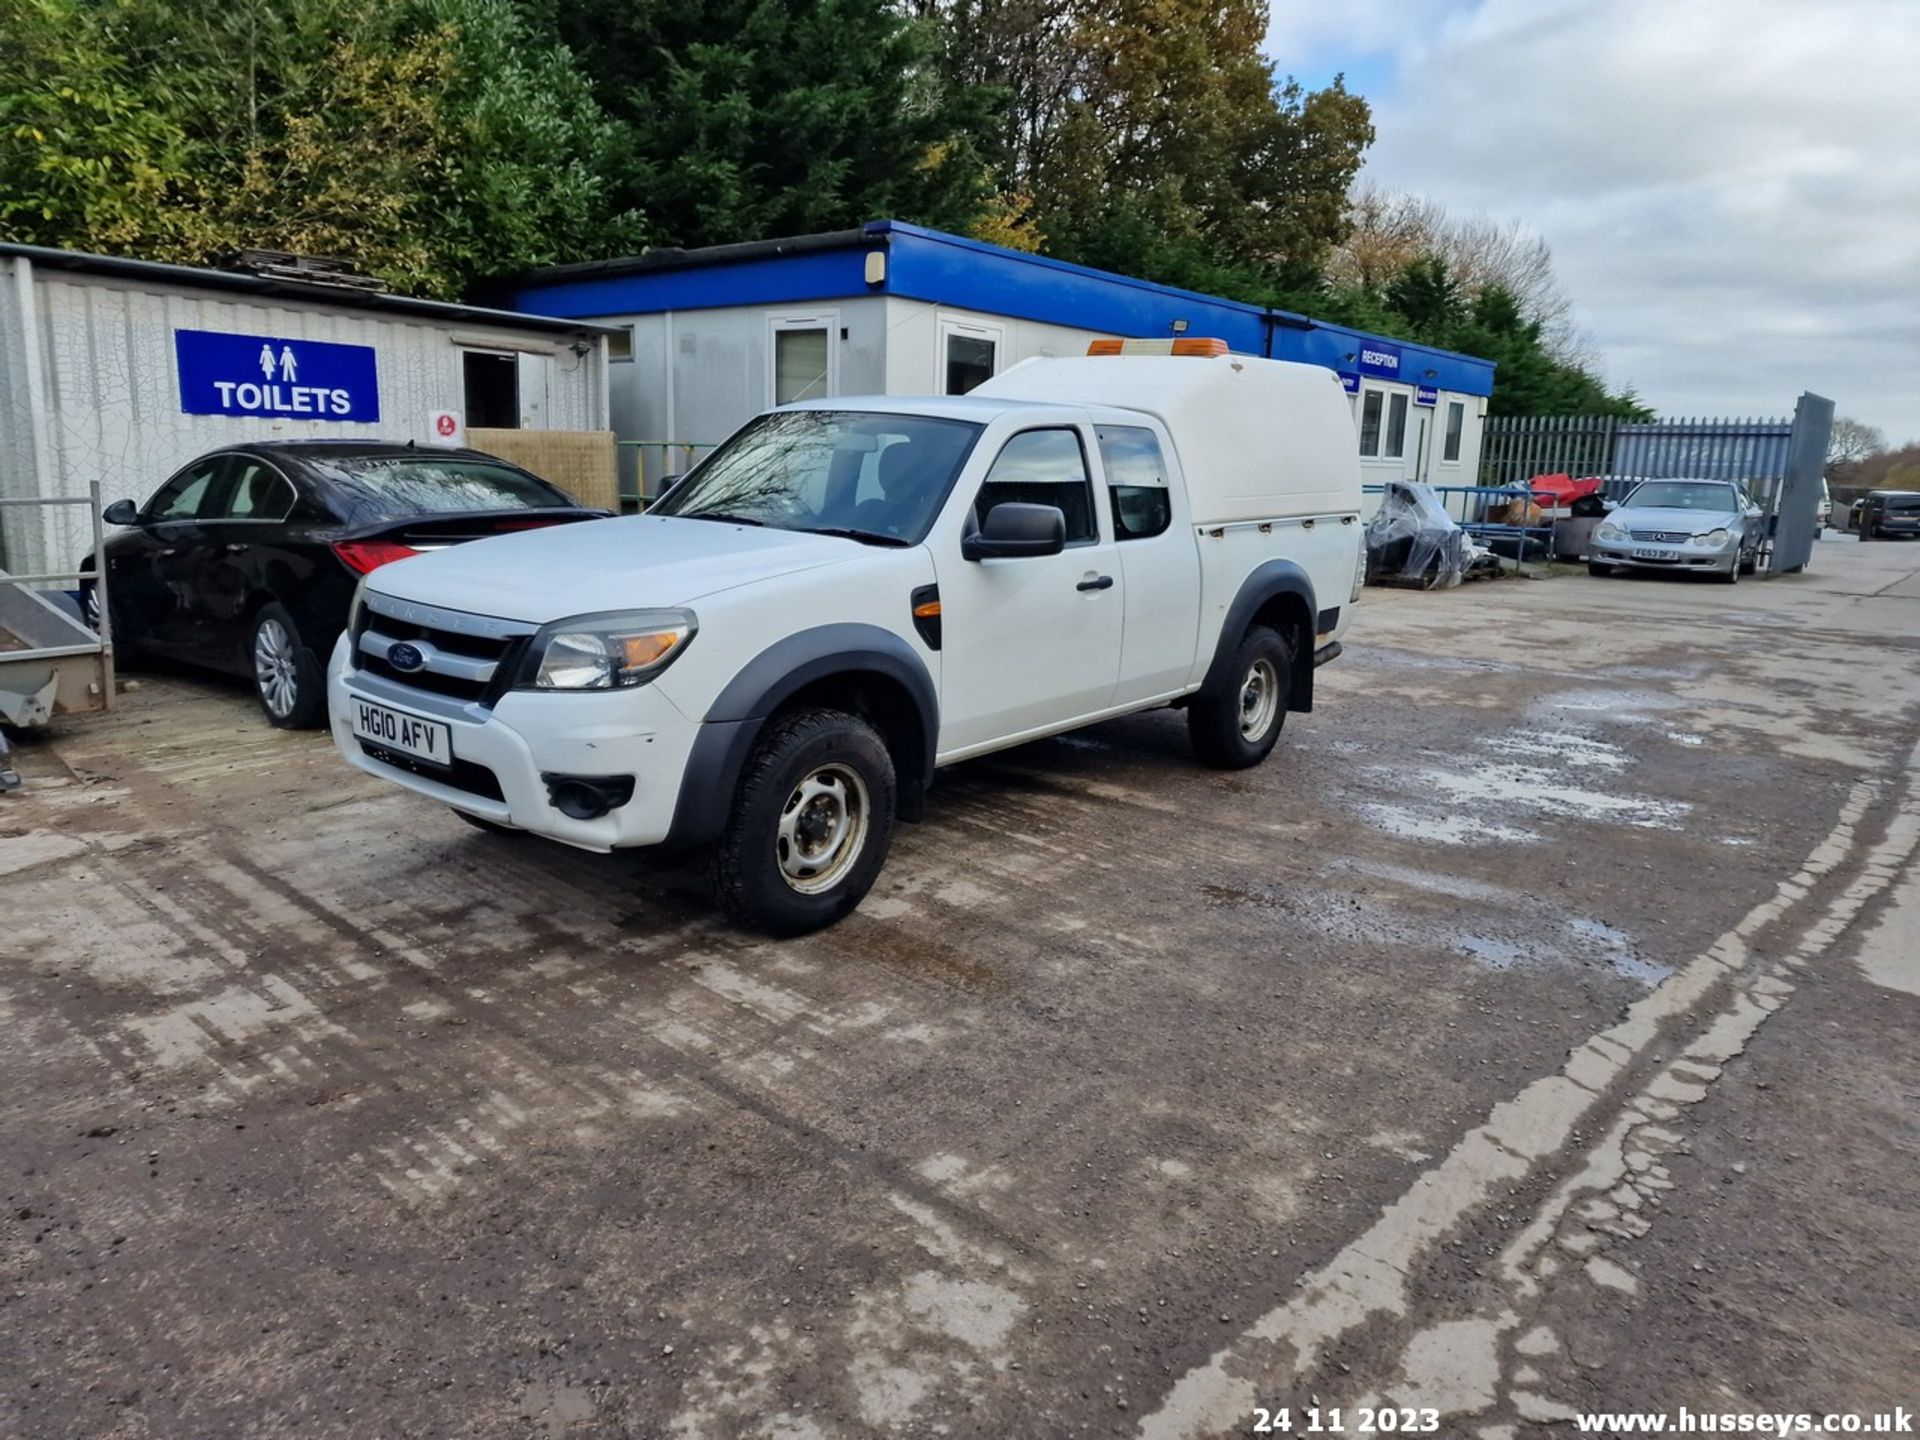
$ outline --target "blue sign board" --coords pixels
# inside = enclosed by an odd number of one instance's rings
[[[1415,405],[1432,407],[1437,405],[1438,393],[1437,387],[1425,385],[1417,385],[1414,400]]]
[[[1350,394],[1358,393],[1360,387],[1360,378],[1358,372],[1346,371],[1339,371],[1338,374],[1345,391]]]
[[[376,353],[372,346],[181,329],[174,331],[181,402],[183,413],[370,423],[380,419]]]
[[[1399,380],[1401,376],[1402,351],[1398,345],[1378,340],[1364,339],[1360,341],[1357,357],[1359,374],[1391,380]]]

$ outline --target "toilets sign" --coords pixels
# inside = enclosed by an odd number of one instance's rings
[[[174,331],[182,411],[186,413],[341,422],[377,422],[380,418],[376,355],[371,346],[181,329]]]

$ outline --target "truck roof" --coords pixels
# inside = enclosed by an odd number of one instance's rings
[[[985,382],[967,398],[990,397],[1002,406],[1015,403],[1068,404],[1146,413],[1162,421],[1172,438],[1186,479],[1194,522],[1204,525],[1297,516],[1356,513],[1360,507],[1361,480],[1354,418],[1338,375],[1324,367],[1231,354],[1216,356],[1098,356],[1028,360]]]

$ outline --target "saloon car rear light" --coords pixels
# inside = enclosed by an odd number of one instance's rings
[[[365,575],[386,564],[421,553],[413,547],[395,542],[382,540],[336,542],[331,546],[337,556],[355,573]]]

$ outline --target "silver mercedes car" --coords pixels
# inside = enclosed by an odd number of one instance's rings
[[[1589,547],[1589,570],[1600,577],[1627,569],[1705,571],[1730,584],[1753,572],[1764,535],[1764,513],[1737,482],[1699,479],[1644,480],[1598,524]]]

